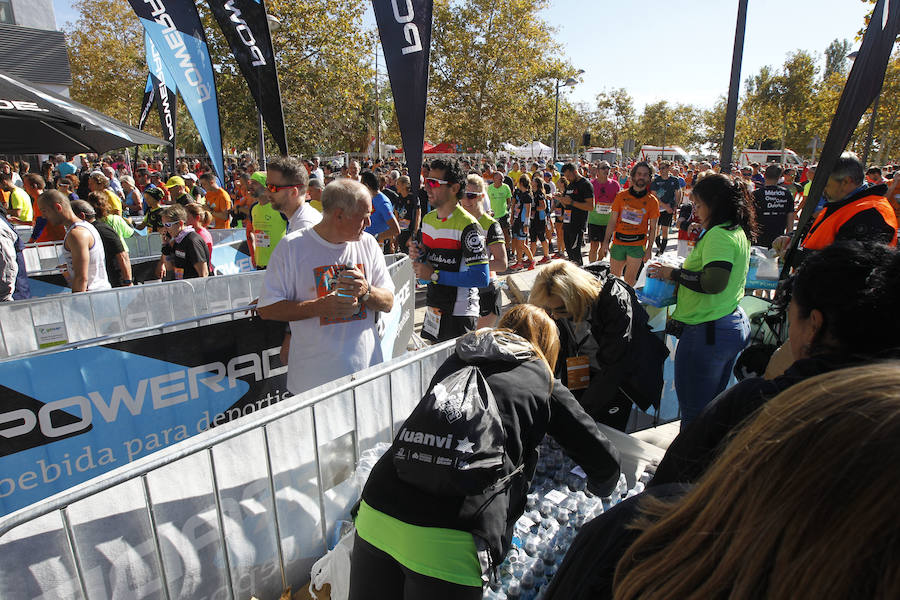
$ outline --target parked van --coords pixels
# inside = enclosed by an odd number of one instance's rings
[[[660,146],[643,145],[640,150],[640,160],[644,161],[667,160],[688,163],[691,161],[691,157],[685,150],[678,146],[666,146],[664,149]]]
[[[780,149],[772,150],[767,150],[745,149],[740,153],[737,163],[741,166],[747,166],[755,162],[763,165],[775,163],[800,166],[803,162],[794,151],[786,148],[783,157]]]
[[[604,160],[612,164],[622,162],[622,153],[620,149],[613,147],[603,148],[605,147],[592,147],[585,150],[584,155],[584,159],[591,163],[596,163]]]

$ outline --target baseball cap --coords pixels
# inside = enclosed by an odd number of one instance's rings
[[[258,183],[263,186],[267,186],[267,177],[266,172],[262,171],[255,171],[250,177],[250,179]]]
[[[169,178],[165,185],[167,188],[171,188],[175,186],[185,186],[185,180],[181,177],[176,175]]]
[[[193,173],[188,173],[184,175],[184,179],[187,180],[191,180],[196,182],[198,180],[197,176]]]
[[[155,199],[155,200],[160,201],[163,199],[164,195],[162,190],[154,185],[150,184],[145,188],[143,193],[148,195]]]

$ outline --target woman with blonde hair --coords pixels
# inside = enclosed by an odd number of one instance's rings
[[[647,312],[640,304],[632,288],[621,279],[610,274],[607,266],[598,264],[582,269],[567,261],[554,261],[538,274],[529,298],[530,303],[543,308],[557,321],[561,343],[560,359],[555,370],[557,375],[595,419],[624,432],[633,403],[646,411],[652,406],[659,407],[663,383],[663,365],[668,353],[666,345],[650,331]]]
[[[896,504],[897,482],[884,468],[900,462],[900,363],[890,361],[830,372],[805,380],[776,396],[735,436],[695,487],[682,496],[669,490],[666,499],[637,496],[585,526],[573,545],[545,597],[549,599],[614,598],[618,600],[675,598],[720,599],[791,598],[795,600],[891,599],[900,597],[900,559]]]
[[[393,598],[406,600],[481,599],[483,585],[510,548],[513,527],[523,511],[537,460],[537,447],[548,432],[588,474],[588,486],[595,494],[606,495],[614,488],[619,476],[618,453],[571,395],[552,375],[559,343],[555,325],[543,311],[531,305],[517,305],[504,315],[497,330],[482,329],[460,337],[453,355],[439,367],[424,398],[402,426],[390,450],[375,465],[364,488],[357,518],[350,581],[350,600]],[[422,454],[435,459],[434,480],[448,486],[465,472],[473,449],[501,442],[496,428],[484,429],[484,435],[457,435],[447,444],[447,432],[421,430],[426,422],[418,418],[420,407],[441,407],[438,421],[443,424],[441,413],[447,411],[447,421],[456,422],[475,413],[480,424],[493,407],[501,424],[504,476],[481,491],[465,494],[437,490],[422,477],[410,478],[404,469],[414,452],[420,465]],[[474,365],[479,387],[456,388],[450,384],[459,373],[471,373]],[[482,414],[472,407],[484,405],[478,400],[488,400]]]
[[[465,191],[460,201],[461,206],[475,218],[485,235],[485,240],[489,254],[489,265],[490,281],[488,285],[479,289],[479,299],[480,307],[477,328],[490,327],[496,324],[500,314],[502,297],[496,273],[507,270],[507,260],[506,247],[502,229],[498,221],[485,211],[485,203],[489,209],[487,189],[484,179],[480,176],[475,174],[467,175]]]

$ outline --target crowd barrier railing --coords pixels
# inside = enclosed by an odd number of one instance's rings
[[[63,241],[28,244],[24,247],[23,256],[27,272],[31,276],[36,276],[62,272],[59,266],[65,264]],[[142,262],[158,259],[161,254],[162,242],[160,233],[150,233],[146,236],[134,235],[125,239],[125,245],[132,263]]]
[[[351,476],[361,453],[381,442],[391,442],[395,431],[415,406],[436,369],[454,350],[451,341],[375,366],[205,432],[0,519],[0,597],[104,597],[278,598],[287,587],[297,590],[308,578],[311,564],[323,554],[334,536],[336,520],[346,517],[362,486]]]
[[[113,335],[125,336],[134,331],[158,325],[207,315],[200,324],[212,323],[223,318],[208,315],[248,304],[259,296],[264,272],[252,272],[206,278],[153,283],[138,286],[75,294],[61,295],[0,304],[0,359],[15,358],[57,346],[67,348],[82,345],[93,339]]]

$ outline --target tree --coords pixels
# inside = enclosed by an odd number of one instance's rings
[[[434,141],[455,141],[466,147],[486,148],[489,140],[495,149],[501,142],[546,139],[552,132],[556,79],[564,80],[576,71],[568,63],[557,58],[560,49],[553,37],[554,31],[539,13],[549,6],[549,0],[435,0],[434,11],[427,125],[427,135]]]
[[[622,147],[624,140],[633,138],[636,134],[635,112],[633,99],[624,88],[619,88],[602,92],[596,96],[597,110],[599,114],[601,126],[606,126],[609,141],[601,145],[610,145],[617,148]]]
[[[694,106],[683,104],[670,105],[665,100],[651,104],[647,104],[639,120],[637,145],[662,145],[664,142],[666,146],[678,145],[690,150],[697,149],[702,142],[700,113]]]
[[[823,75],[823,79],[828,79],[832,73],[843,74],[847,72],[847,62],[850,51],[851,45],[847,39],[842,40],[834,39],[825,50],[825,69]]]

